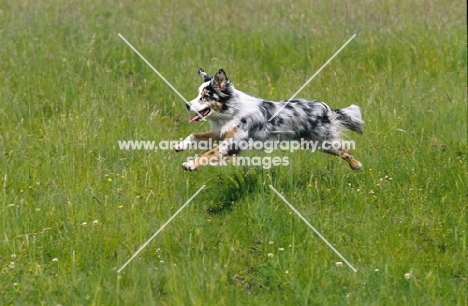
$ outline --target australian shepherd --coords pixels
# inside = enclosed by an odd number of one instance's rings
[[[268,101],[254,97],[236,89],[229,80],[224,70],[220,69],[213,77],[200,68],[197,73],[203,78],[203,83],[198,90],[198,96],[187,104],[187,110],[197,113],[190,117],[189,122],[204,120],[209,120],[211,128],[208,132],[191,134],[173,148],[177,151],[187,150],[194,143],[202,141],[215,141],[219,145],[204,153],[200,157],[194,158],[182,164],[183,169],[193,171],[207,163],[200,162],[202,158],[213,160],[234,156],[240,152],[239,142],[251,140],[257,141],[282,140],[304,140],[316,142],[320,144],[326,141],[340,144],[343,129],[348,129],[362,134],[363,123],[359,106],[353,105],[346,108],[332,110],[327,104],[315,100],[311,101],[299,99],[276,102]],[[347,161],[352,169],[356,170],[361,168],[362,164],[351,155],[349,149],[333,145],[333,147],[318,147],[324,152],[338,156]]]

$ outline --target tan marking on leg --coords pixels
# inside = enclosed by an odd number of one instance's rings
[[[219,162],[221,155],[219,152],[218,147],[216,147],[204,153],[199,157],[195,159],[194,160],[195,169],[197,169],[201,167],[202,166],[201,162],[201,158],[205,159],[214,163]],[[206,164],[209,165],[209,164],[210,163]]]
[[[361,169],[362,168],[362,164],[357,160],[350,154],[347,152],[342,152],[341,157],[343,159],[347,161],[352,169],[355,170]]]
[[[233,156],[229,156],[223,155],[219,152],[219,147],[215,147],[215,148],[202,154],[199,158],[195,159],[194,158],[194,162],[195,170],[201,167],[202,166],[201,162],[201,158],[205,159],[209,161],[207,165],[210,165],[210,162],[214,164],[215,165],[221,165],[221,161],[225,160],[226,161],[231,161]]]
[[[334,155],[339,156],[343,159],[347,161],[352,169],[354,170],[358,170],[362,168],[362,164],[352,156],[349,152],[349,150],[335,150],[329,149],[331,150],[324,150],[323,152]]]
[[[212,162],[214,164],[219,166],[222,161],[224,165],[224,160],[229,161],[232,159],[232,156],[222,155],[219,150],[220,146],[216,146],[216,147],[202,154],[200,157],[193,160],[195,170],[203,166],[200,159],[202,158]],[[192,134],[199,140],[204,140],[208,139],[219,140],[219,137],[212,132],[210,130],[209,132],[198,134]],[[232,138],[236,131],[236,129],[227,132],[224,140]]]
[[[193,136],[198,141],[213,139],[214,140],[212,141],[219,140],[219,138],[214,132],[210,131],[203,133],[194,133]]]

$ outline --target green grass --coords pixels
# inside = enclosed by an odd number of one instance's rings
[[[260,1],[222,2],[184,1],[173,4],[157,1],[3,1],[0,7],[0,304],[5,305],[343,305],[468,305],[467,195],[466,8],[463,3],[408,1],[357,1],[338,4],[308,1],[264,3]],[[287,99],[355,32],[357,36],[298,96],[325,101],[335,108],[360,104],[366,123],[364,136],[349,133],[356,142],[355,157],[364,164],[364,169],[354,173],[342,160],[323,154],[273,152],[272,156],[289,156],[290,165],[268,169],[257,167],[221,167],[186,173],[179,165],[195,152],[149,151],[119,151],[117,140],[176,140],[192,132],[208,130],[207,122],[189,125],[184,103],[116,34],[125,36],[188,100],[193,98],[201,81],[196,72],[200,66],[212,74],[221,66],[240,90],[271,100]],[[339,259],[267,186],[275,186],[359,271],[334,265]],[[119,275],[117,271],[203,183],[208,186]]]

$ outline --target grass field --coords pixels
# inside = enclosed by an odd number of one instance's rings
[[[379,1],[363,0],[342,2],[184,1],[169,4],[163,1],[23,1],[0,2],[0,305],[453,305],[468,305],[467,204],[467,87],[466,4],[461,1]],[[361,171],[351,171],[345,161],[317,152],[248,152],[246,156],[289,156],[289,167],[216,167],[185,173],[179,165],[195,152],[119,150],[118,140],[174,140],[209,129],[208,123],[189,123],[184,103],[118,36],[120,32],[190,101],[201,82],[196,70],[201,67],[213,74],[221,66],[239,90],[270,100],[287,99],[355,33],[356,37],[297,97],[323,100],[335,108],[359,104],[366,122],[364,135],[348,134],[357,144],[353,155],[365,165]],[[297,217],[268,186],[278,189],[358,270],[355,274],[346,264],[336,266],[341,259]],[[119,274],[117,270],[203,185],[207,187]]]

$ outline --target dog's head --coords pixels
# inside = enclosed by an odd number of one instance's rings
[[[203,79],[203,83],[198,90],[198,96],[193,100],[187,104],[187,110],[196,112],[196,114],[190,117],[189,122],[198,121],[204,118],[213,119],[219,118],[228,108],[227,102],[232,95],[233,85],[230,83],[224,70],[220,68],[213,78],[201,68],[197,72]]]

